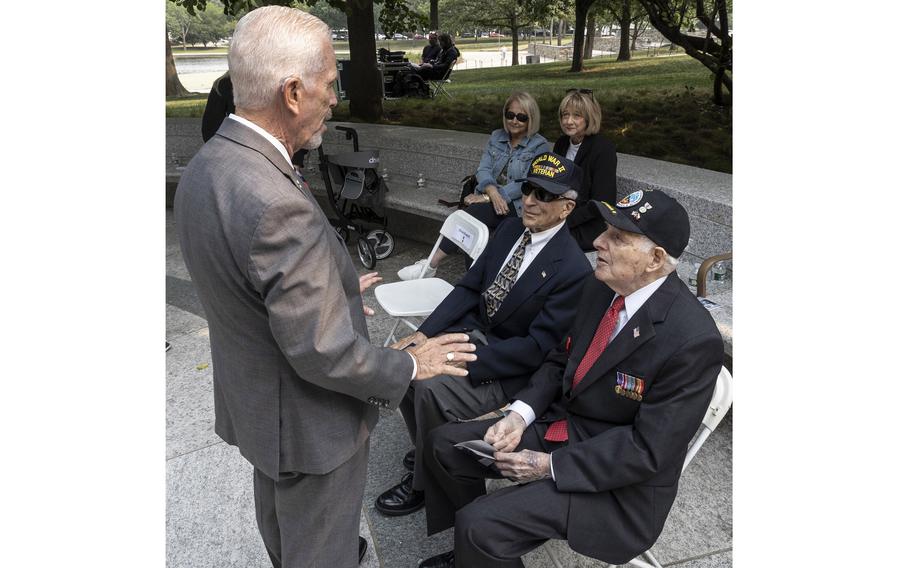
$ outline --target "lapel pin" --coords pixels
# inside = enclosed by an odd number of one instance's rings
[[[546,272],[544,271],[543,272],[542,270],[541,275],[544,279],[546,276]]]
[[[634,338],[638,338],[640,335],[640,331],[639,327],[635,327],[633,330],[633,336]]]

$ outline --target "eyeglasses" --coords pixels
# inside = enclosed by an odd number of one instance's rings
[[[530,182],[524,182],[521,187],[521,191],[524,196],[527,196],[533,193],[534,196],[537,201],[547,203],[557,200],[564,199],[569,199],[562,196],[554,194],[539,186]]]
[[[584,95],[589,95],[593,97],[594,92],[592,89],[584,88],[570,88],[565,91],[567,95],[571,93],[577,92]]]
[[[508,120],[518,119],[519,122],[524,123],[528,122],[529,118],[529,115],[522,113],[515,113],[511,111],[504,111],[504,117]]]

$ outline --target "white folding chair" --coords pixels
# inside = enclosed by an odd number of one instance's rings
[[[418,279],[385,284],[375,287],[375,298],[384,311],[396,319],[392,329],[384,344],[386,347],[395,340],[395,332],[401,322],[416,332],[419,326],[406,318],[428,317],[452,290],[454,286],[439,278],[423,278],[429,264],[427,261]],[[448,216],[440,230],[440,234],[428,258],[432,259],[444,238],[448,238],[475,261],[483,251],[489,239],[489,229],[485,224],[462,210],[457,210]]]
[[[683,472],[698,452],[711,433],[716,429],[728,411],[732,403],[732,374],[723,366],[717,378],[712,398],[699,430],[690,445],[685,458],[683,468]],[[649,549],[626,564],[640,568],[664,568]],[[556,568],[563,568],[563,563],[558,559],[558,555],[553,549],[554,541],[545,542],[544,549]],[[609,568],[616,568],[611,564],[604,564]]]

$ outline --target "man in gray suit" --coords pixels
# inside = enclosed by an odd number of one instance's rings
[[[450,334],[404,352],[370,345],[361,294],[376,279],[368,275],[359,279],[350,258],[308,188],[291,165],[290,157],[300,148],[316,149],[336,101],[333,89],[337,71],[328,28],[321,20],[296,9],[271,6],[251,11],[238,22],[228,57],[236,109],[190,162],[182,176],[174,203],[179,243],[208,320],[214,373],[215,431],[253,464],[257,524],[274,567],[352,567],[357,565],[357,539],[368,452],[368,435],[378,419],[378,409],[397,406],[411,380],[424,379],[440,374],[465,375],[458,363],[476,360],[465,334]]]

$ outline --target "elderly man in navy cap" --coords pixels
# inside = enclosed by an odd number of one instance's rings
[[[468,377],[441,375],[429,381],[413,382],[400,406],[416,451],[412,459],[405,458],[406,473],[401,482],[379,495],[375,505],[378,512],[393,516],[410,514],[423,507],[425,469],[421,459],[424,437],[430,430],[450,421],[471,419],[503,407],[525,386],[530,375],[539,367],[548,351],[564,338],[575,315],[579,295],[591,272],[590,264],[567,229],[566,219],[573,210],[583,179],[582,171],[569,160],[548,152],[537,155],[531,162],[527,178],[522,181],[522,217],[504,220],[477,261],[415,333],[398,343],[399,348],[412,343],[420,345],[429,338],[448,331],[468,332],[475,343],[477,360],[465,365]]]
[[[723,359],[723,343],[713,320],[674,271],[690,235],[687,211],[674,199],[656,190],[635,192],[617,203],[590,202],[606,223],[606,229],[594,242],[598,257],[595,271],[578,300],[579,309],[568,336],[550,353],[524,389],[515,394],[504,418],[442,426],[431,432],[424,446],[428,535],[454,525],[455,549],[421,562],[421,568],[465,567],[521,567],[520,557],[549,539],[566,539],[573,550],[612,564],[623,564],[651,547],[659,536],[673,502],[687,447],[706,412]],[[492,446],[493,460],[481,461],[453,444],[482,439]],[[484,496],[484,477],[505,477],[521,483]]]

